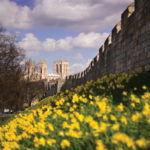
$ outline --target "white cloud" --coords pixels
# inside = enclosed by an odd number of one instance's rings
[[[83,59],[83,55],[81,53],[77,53],[73,58],[75,60],[82,60]]]
[[[57,40],[48,38],[43,42],[43,46],[44,50],[49,51],[50,50],[54,50],[56,46],[56,41]]]
[[[35,3],[33,8],[32,9],[27,6],[20,6],[16,4],[16,3],[9,0],[0,0],[0,22],[4,27],[15,28],[27,29],[33,26],[50,27],[70,28],[73,29],[86,32],[95,31],[100,31],[100,30],[113,28],[114,25],[120,20],[120,16],[121,14],[125,9],[133,0],[35,0]],[[62,47],[62,45],[66,45],[68,43],[64,43],[64,41],[60,41],[60,47]]]
[[[71,0],[36,0],[36,4],[32,12],[34,22],[41,25],[42,26],[50,27],[54,26],[56,27],[71,28],[82,31],[95,31],[112,28],[120,19],[120,16],[122,12],[133,0],[125,0],[127,1],[121,0]]]
[[[76,37],[74,38],[72,42],[74,46],[75,47],[80,49],[81,48],[98,48],[104,41],[108,35],[108,33],[98,34],[100,33],[91,32],[86,34],[85,33],[81,33]]]
[[[91,32],[89,33],[80,33],[78,36],[74,37],[67,37],[63,39],[56,40],[51,38],[48,38],[44,41],[43,42],[39,40],[31,33],[26,34],[25,38],[24,38],[18,43],[20,47],[21,47],[26,50],[26,51],[31,53],[31,51],[37,51],[41,50],[50,51],[58,51],[67,50],[67,51],[79,49],[98,49],[107,37],[109,35],[108,33],[104,33],[100,34],[100,33]],[[77,54],[79,55],[77,56],[81,58],[81,55]]]
[[[82,19],[88,17],[89,14],[86,12],[88,8],[86,2],[85,2],[84,6],[83,3],[72,3],[71,1],[67,0],[36,0],[36,4],[34,9],[33,10],[33,14],[35,18],[40,18],[44,16],[50,19],[55,19],[73,21],[77,21]]]
[[[19,6],[14,2],[7,0],[1,0],[0,3],[0,23],[3,27],[10,28],[19,28],[26,29],[31,27],[32,25],[31,20],[33,19],[30,16],[31,12],[30,8],[26,6],[23,7]]]
[[[129,0],[122,2],[124,1],[120,0],[103,0],[104,3],[113,4],[121,4],[123,2],[124,4],[128,4],[133,2],[133,0]]]
[[[83,63],[76,63],[70,66],[70,72],[71,74],[75,74],[83,71],[87,68],[92,60],[93,59],[88,59],[88,61]]]
[[[42,46],[42,43],[31,33],[26,34],[26,37],[19,42],[19,45],[23,48],[28,51],[31,50],[41,50]]]
[[[56,40],[56,45],[55,50],[72,50],[73,48],[71,43],[73,38],[71,37],[66,37],[68,38],[58,40],[57,42]]]
[[[73,61],[71,60],[76,60],[80,61],[84,59],[83,55],[80,53],[76,53],[76,54],[67,58],[67,60]]]
[[[43,49],[42,48],[42,43],[31,33],[27,33],[29,34],[26,34],[25,38],[21,40],[18,44],[19,46],[25,50],[25,54],[28,56],[35,56],[39,55],[39,50]]]

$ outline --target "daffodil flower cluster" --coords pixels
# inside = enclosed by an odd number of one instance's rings
[[[89,93],[86,93],[85,88],[83,90],[80,86],[75,92],[71,91],[72,92],[67,91],[67,95],[63,95],[57,99],[54,100],[46,104],[35,107],[26,111],[15,116],[15,118],[8,123],[0,127],[0,149],[5,150],[34,150],[32,149],[41,150],[51,149],[54,150],[80,149],[111,150],[130,150],[150,149],[150,93],[147,86],[144,85],[140,88],[144,91],[142,95],[139,95],[125,90],[121,91],[122,101],[115,103],[113,95],[100,95],[93,94],[95,86],[97,89],[98,84],[104,80],[110,84],[109,88],[115,88],[122,89],[124,85],[119,82],[124,81],[132,77],[125,74],[123,74],[123,78],[112,75],[108,78],[104,76],[103,79],[96,82],[91,81],[87,83],[89,87],[91,86]],[[114,83],[120,83],[116,87]],[[79,89],[84,91],[83,93],[79,92]],[[100,89],[105,90],[101,87],[105,85],[101,85]]]

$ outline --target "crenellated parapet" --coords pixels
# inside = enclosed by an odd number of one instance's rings
[[[144,66],[148,66],[150,69],[150,13],[150,0],[135,0],[135,2],[130,4],[127,8],[122,14],[121,17],[121,21],[117,23],[115,27],[113,28],[111,33],[105,41],[103,45],[100,47],[99,52],[91,62],[87,68],[83,71],[76,74],[72,75],[66,77],[66,80],[62,88],[62,90],[69,89],[84,83],[90,80],[95,80],[100,77],[111,73],[132,72],[132,71]]]
[[[112,33],[112,43],[116,41],[118,37],[118,35],[121,30],[121,21],[113,28]]]
[[[129,19],[131,16],[131,14],[132,16],[135,11],[135,3],[131,3],[133,4],[130,4],[126,10],[122,13],[121,18],[121,26],[122,30],[124,30],[128,24]]]

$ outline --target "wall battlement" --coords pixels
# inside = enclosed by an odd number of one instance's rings
[[[61,88],[61,90],[69,89],[85,83],[90,80],[95,80],[98,78],[108,74],[113,73],[131,72],[141,67],[148,66],[150,69],[150,8],[150,1],[148,0],[135,0],[135,2],[130,4],[126,10],[122,13],[121,17],[121,21],[113,28],[111,33],[105,41],[103,45],[100,47],[99,52],[96,57],[92,60],[88,67],[83,71],[73,75],[67,76]]]

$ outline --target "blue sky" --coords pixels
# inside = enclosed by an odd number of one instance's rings
[[[17,33],[18,45],[24,49],[26,55],[26,59],[30,58],[37,62],[42,59],[46,60],[48,64],[49,72],[53,73],[53,61],[58,60],[70,60],[70,72],[73,74],[84,70],[88,65],[93,58],[98,54],[98,50],[110,33],[112,29],[120,20],[121,14],[133,0],[71,0],[0,0],[0,25],[4,27],[8,32],[13,33]]]

